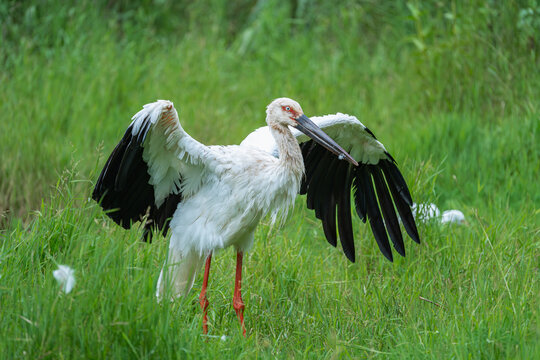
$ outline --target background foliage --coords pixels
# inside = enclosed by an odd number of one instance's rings
[[[2,310],[0,350],[9,358],[132,357],[138,358],[239,356],[372,357],[534,358],[538,356],[538,270],[540,185],[539,85],[540,5],[537,1],[412,1],[408,2],[352,1],[220,1],[6,1],[0,2],[0,238],[0,302]],[[354,114],[376,134],[398,161],[417,202],[435,202],[442,209],[459,208],[467,215],[469,226],[453,228],[431,223],[421,225],[422,246],[407,245],[408,257],[390,264],[381,257],[367,227],[355,224],[359,258],[355,265],[324,242],[321,228],[299,198],[292,220],[282,229],[259,228],[256,245],[246,260],[245,281],[249,339],[241,339],[231,306],[233,260],[229,251],[216,258],[210,289],[212,346],[200,337],[200,313],[195,302],[197,289],[179,303],[156,306],[152,293],[167,246],[163,238],[150,246],[138,242],[139,232],[118,230],[88,198],[97,173],[134,114],[144,104],[159,98],[174,100],[185,130],[204,143],[235,144],[264,122],[264,108],[275,96],[297,98],[308,115],[342,112]],[[72,295],[61,295],[50,273],[59,262],[75,267],[78,283]],[[419,300],[419,296],[435,300],[442,308]]]

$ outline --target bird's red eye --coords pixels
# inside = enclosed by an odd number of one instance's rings
[[[290,110],[292,109],[288,106],[282,106],[282,109],[288,112],[292,111]]]

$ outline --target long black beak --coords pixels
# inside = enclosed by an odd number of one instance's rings
[[[325,133],[312,121],[305,115],[302,115],[295,119],[298,123],[297,128],[306,135],[313,139],[316,142],[334,154],[338,156],[339,159],[344,159],[353,165],[358,166],[358,163],[342,148],[331,138]]]

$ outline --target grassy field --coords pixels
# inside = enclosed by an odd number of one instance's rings
[[[0,4],[0,277],[0,355],[2,359],[124,358],[151,359],[174,358],[474,358],[539,358],[540,140],[540,4],[536,1],[482,2],[412,2],[400,4],[347,0],[339,6],[323,1],[239,1],[232,4],[220,0],[191,2],[155,0],[134,5],[128,1],[30,2],[5,1]],[[389,263],[379,252],[369,227],[356,220],[357,262],[351,265],[342,253],[327,244],[320,224],[300,196],[288,222],[281,228],[271,228],[266,220],[258,227],[254,249],[245,257],[243,286],[248,337],[244,340],[232,306],[234,255],[231,250],[214,255],[209,290],[210,338],[202,337],[198,292],[202,281],[200,275],[190,296],[170,304],[157,305],[153,292],[167,249],[167,239],[159,238],[152,244],[141,243],[139,229],[125,231],[115,226],[89,197],[98,173],[135,112],[156,99],[171,99],[179,111],[182,125],[192,136],[207,144],[236,144],[255,128],[264,125],[264,108],[271,100],[284,95],[300,101],[307,116],[339,112],[354,114],[376,134],[398,161],[416,202],[435,202],[441,210],[462,209],[469,223],[465,226],[446,226],[433,222],[419,225],[422,245],[406,242],[407,257]],[[51,274],[60,263],[74,267],[77,282],[72,292],[64,295]]]

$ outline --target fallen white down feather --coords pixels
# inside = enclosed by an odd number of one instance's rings
[[[52,271],[54,277],[62,287],[62,289],[66,294],[71,292],[75,284],[74,270],[69,267],[70,266],[64,265],[59,265],[57,270]]]
[[[446,223],[450,223],[465,224],[466,220],[464,215],[461,211],[457,210],[448,210],[443,212],[440,222],[444,224]]]

